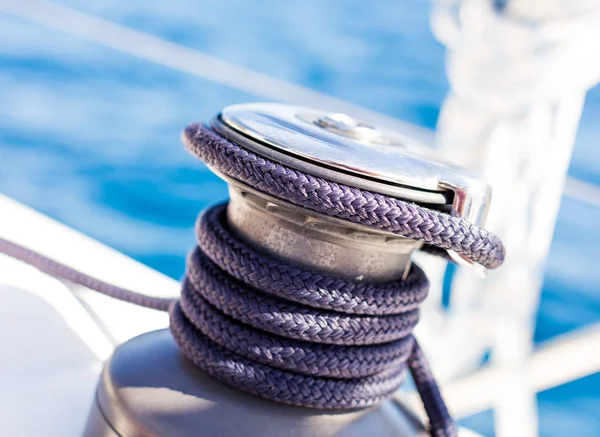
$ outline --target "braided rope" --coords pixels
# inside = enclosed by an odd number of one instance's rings
[[[405,380],[406,370],[410,368],[431,420],[432,434],[443,436],[455,436],[455,430],[430,371],[411,332],[418,319],[416,305],[426,297],[428,285],[426,277],[416,265],[412,266],[408,280],[379,284],[353,283],[285,265],[256,252],[234,237],[227,228],[224,204],[207,211],[200,219],[197,226],[199,246],[188,258],[188,275],[184,282],[181,300],[172,300],[147,296],[100,281],[9,241],[0,238],[0,251],[28,263],[53,276],[69,280],[121,300],[150,308],[169,311],[171,332],[181,351],[195,364],[214,377],[239,389],[270,399],[295,405],[325,409],[352,409],[372,406],[391,396]],[[265,294],[243,282],[253,279],[270,291]],[[372,306],[355,305],[359,296],[365,296]],[[319,294],[314,285],[333,285]],[[284,300],[287,294],[304,303],[304,307],[290,300]],[[294,284],[286,294],[280,284]],[[243,273],[252,271],[252,265],[261,266],[248,276]],[[395,309],[384,307],[389,301]],[[338,305],[341,311],[330,310]]]
[[[176,341],[185,355],[210,374],[236,387],[273,400],[314,408],[343,409],[366,407],[379,402],[395,391],[404,380],[409,358],[414,351],[415,342],[411,332],[418,319],[418,310],[397,303],[394,312],[387,308],[380,311],[371,308],[372,315],[358,314],[345,305],[343,312],[330,310],[333,299],[303,292],[307,285],[322,282],[349,286],[348,281],[315,274],[285,265],[251,249],[229,231],[226,221],[226,204],[209,209],[200,219],[197,226],[199,246],[190,254],[181,299],[171,309],[171,327]],[[413,266],[413,290],[409,290],[403,281],[356,286],[376,295],[379,288],[390,294],[413,294],[424,300],[428,282],[418,267]],[[280,290],[278,283],[293,283],[295,277],[299,276],[305,280],[297,282],[292,293],[299,290],[303,305],[292,301],[281,294],[277,297],[244,283],[240,272],[253,271],[252,278],[269,290]],[[272,267],[252,270],[252,265]],[[252,263],[244,265],[249,258]]]
[[[285,337],[328,344],[341,344],[362,345],[383,343],[404,337],[410,333],[418,321],[418,310],[412,310],[404,314],[381,316],[356,316],[318,310],[271,297],[237,283],[223,273],[199,251],[195,250],[189,259],[187,272],[188,285],[182,288],[181,305],[196,310],[202,306],[199,297],[208,302],[225,314],[255,328]]]
[[[179,304],[175,304],[171,311],[171,331],[182,352],[195,364],[211,375],[239,389],[270,399],[295,405],[332,409],[349,409],[369,407],[391,396],[405,379],[406,365],[392,371],[388,370],[374,375],[353,379],[339,379],[307,376],[294,372],[282,370],[252,361],[213,342],[203,335],[188,321]]]
[[[338,312],[358,314],[392,314],[415,309],[425,299],[430,284],[419,266],[413,266],[405,280],[374,285],[368,282],[352,282],[341,278],[329,276],[282,263],[273,259],[266,259],[258,252],[233,238],[227,230],[223,219],[221,209],[211,209],[195,224],[199,248],[215,263],[231,276],[246,284],[257,288],[266,293],[312,307],[333,310]]]
[[[31,264],[48,274],[67,279],[115,298],[150,308],[169,311],[171,332],[182,352],[207,373],[234,387],[273,400],[301,406],[328,409],[351,409],[371,406],[391,396],[405,379],[406,371],[410,370],[429,417],[432,436],[455,437],[457,433],[426,360],[411,332],[418,320],[418,306],[426,297],[429,284],[423,272],[414,264],[405,280],[382,283],[354,282],[292,266],[264,255],[237,239],[228,229],[224,204],[209,209],[197,222],[198,247],[190,254],[180,300],[173,300],[150,297],[97,280],[7,240],[0,239],[0,251]],[[436,250],[453,250],[488,268],[498,267],[504,259],[504,249],[497,237],[456,217],[399,200],[314,177],[262,158],[221,137],[206,127],[195,125],[186,129],[186,146],[194,154],[227,175],[271,195],[318,212],[388,231],[423,242]]]
[[[487,268],[495,268],[502,264],[505,254],[504,248],[498,237],[477,226],[473,225],[458,217],[419,206],[415,204],[315,177],[259,156],[224,138],[203,125],[196,124],[188,127],[184,132],[186,148],[193,154],[221,172],[254,188],[281,199],[324,214],[384,230],[446,250],[452,250]]]

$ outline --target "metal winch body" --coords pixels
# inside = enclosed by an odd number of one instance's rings
[[[484,225],[491,198],[491,189],[486,183],[470,173],[440,160],[432,148],[404,132],[390,131],[346,115],[281,104],[246,104],[227,107],[211,122],[211,127],[226,138],[261,156],[327,180],[386,195],[455,214],[478,226]],[[228,215],[231,225],[253,244],[278,256],[319,270],[324,269],[334,274],[371,280],[389,280],[398,278],[409,266],[410,252],[420,247],[420,243],[381,231],[303,209],[264,194],[236,181],[221,175],[230,185],[230,204]],[[469,265],[473,263],[454,253],[449,254],[455,261]],[[259,213],[262,218],[243,219],[242,215]],[[262,233],[258,230],[263,222],[266,226]],[[281,234],[283,228],[294,231]],[[299,235],[298,241],[292,235]]]
[[[354,411],[334,412],[281,404],[240,392],[213,379],[182,356],[168,331],[159,331],[140,336],[119,347],[106,365],[99,385],[97,399],[89,418],[86,437],[147,436],[174,437],[194,435],[245,436],[396,436],[425,435],[424,427],[397,402],[390,400],[372,408]],[[403,133],[391,133],[341,114],[329,114],[312,109],[272,104],[230,106],[212,121],[212,128],[222,136],[259,155],[328,180],[395,197],[460,215],[479,226],[484,221],[490,196],[489,187],[468,173],[436,160],[429,149]],[[311,211],[273,197],[222,175],[229,185],[230,201],[227,212],[228,225],[237,236],[255,249],[288,263],[356,281],[387,281],[401,279],[409,269],[411,253],[420,247],[421,243],[383,231]]]

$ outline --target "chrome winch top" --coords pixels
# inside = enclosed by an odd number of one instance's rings
[[[336,182],[438,208],[448,205],[460,216],[477,226],[483,226],[491,197],[491,188],[477,176],[441,160],[432,149],[406,132],[387,130],[374,123],[357,120],[347,115],[291,105],[264,103],[227,106],[212,122],[212,127],[222,135],[261,155],[302,171]]]

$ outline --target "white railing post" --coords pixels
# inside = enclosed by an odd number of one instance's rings
[[[437,0],[431,20],[434,33],[448,48],[447,69],[451,90],[443,106],[438,125],[438,147],[448,158],[481,173],[493,185],[494,195],[487,226],[502,237],[507,248],[507,261],[500,271],[492,272],[484,282],[466,269],[459,270],[453,282],[452,301],[458,303],[481,297],[481,312],[477,323],[488,323],[491,329],[481,331],[479,338],[468,340],[490,348],[492,362],[502,370],[504,381],[494,399],[497,436],[534,436],[538,434],[535,394],[527,374],[527,360],[532,350],[532,338],[545,260],[551,241],[585,95],[600,75],[600,1],[596,0],[511,0]]]

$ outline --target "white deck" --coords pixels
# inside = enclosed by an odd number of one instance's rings
[[[0,388],[0,420],[3,435],[60,437],[81,435],[93,397],[95,387],[103,360],[107,358],[115,345],[143,332],[166,327],[168,322],[166,314],[120,302],[52,278],[19,261],[0,255],[0,333]],[[59,261],[94,276],[153,295],[174,296],[178,294],[178,283],[89,238],[5,197],[0,196],[0,236],[16,241]]]

